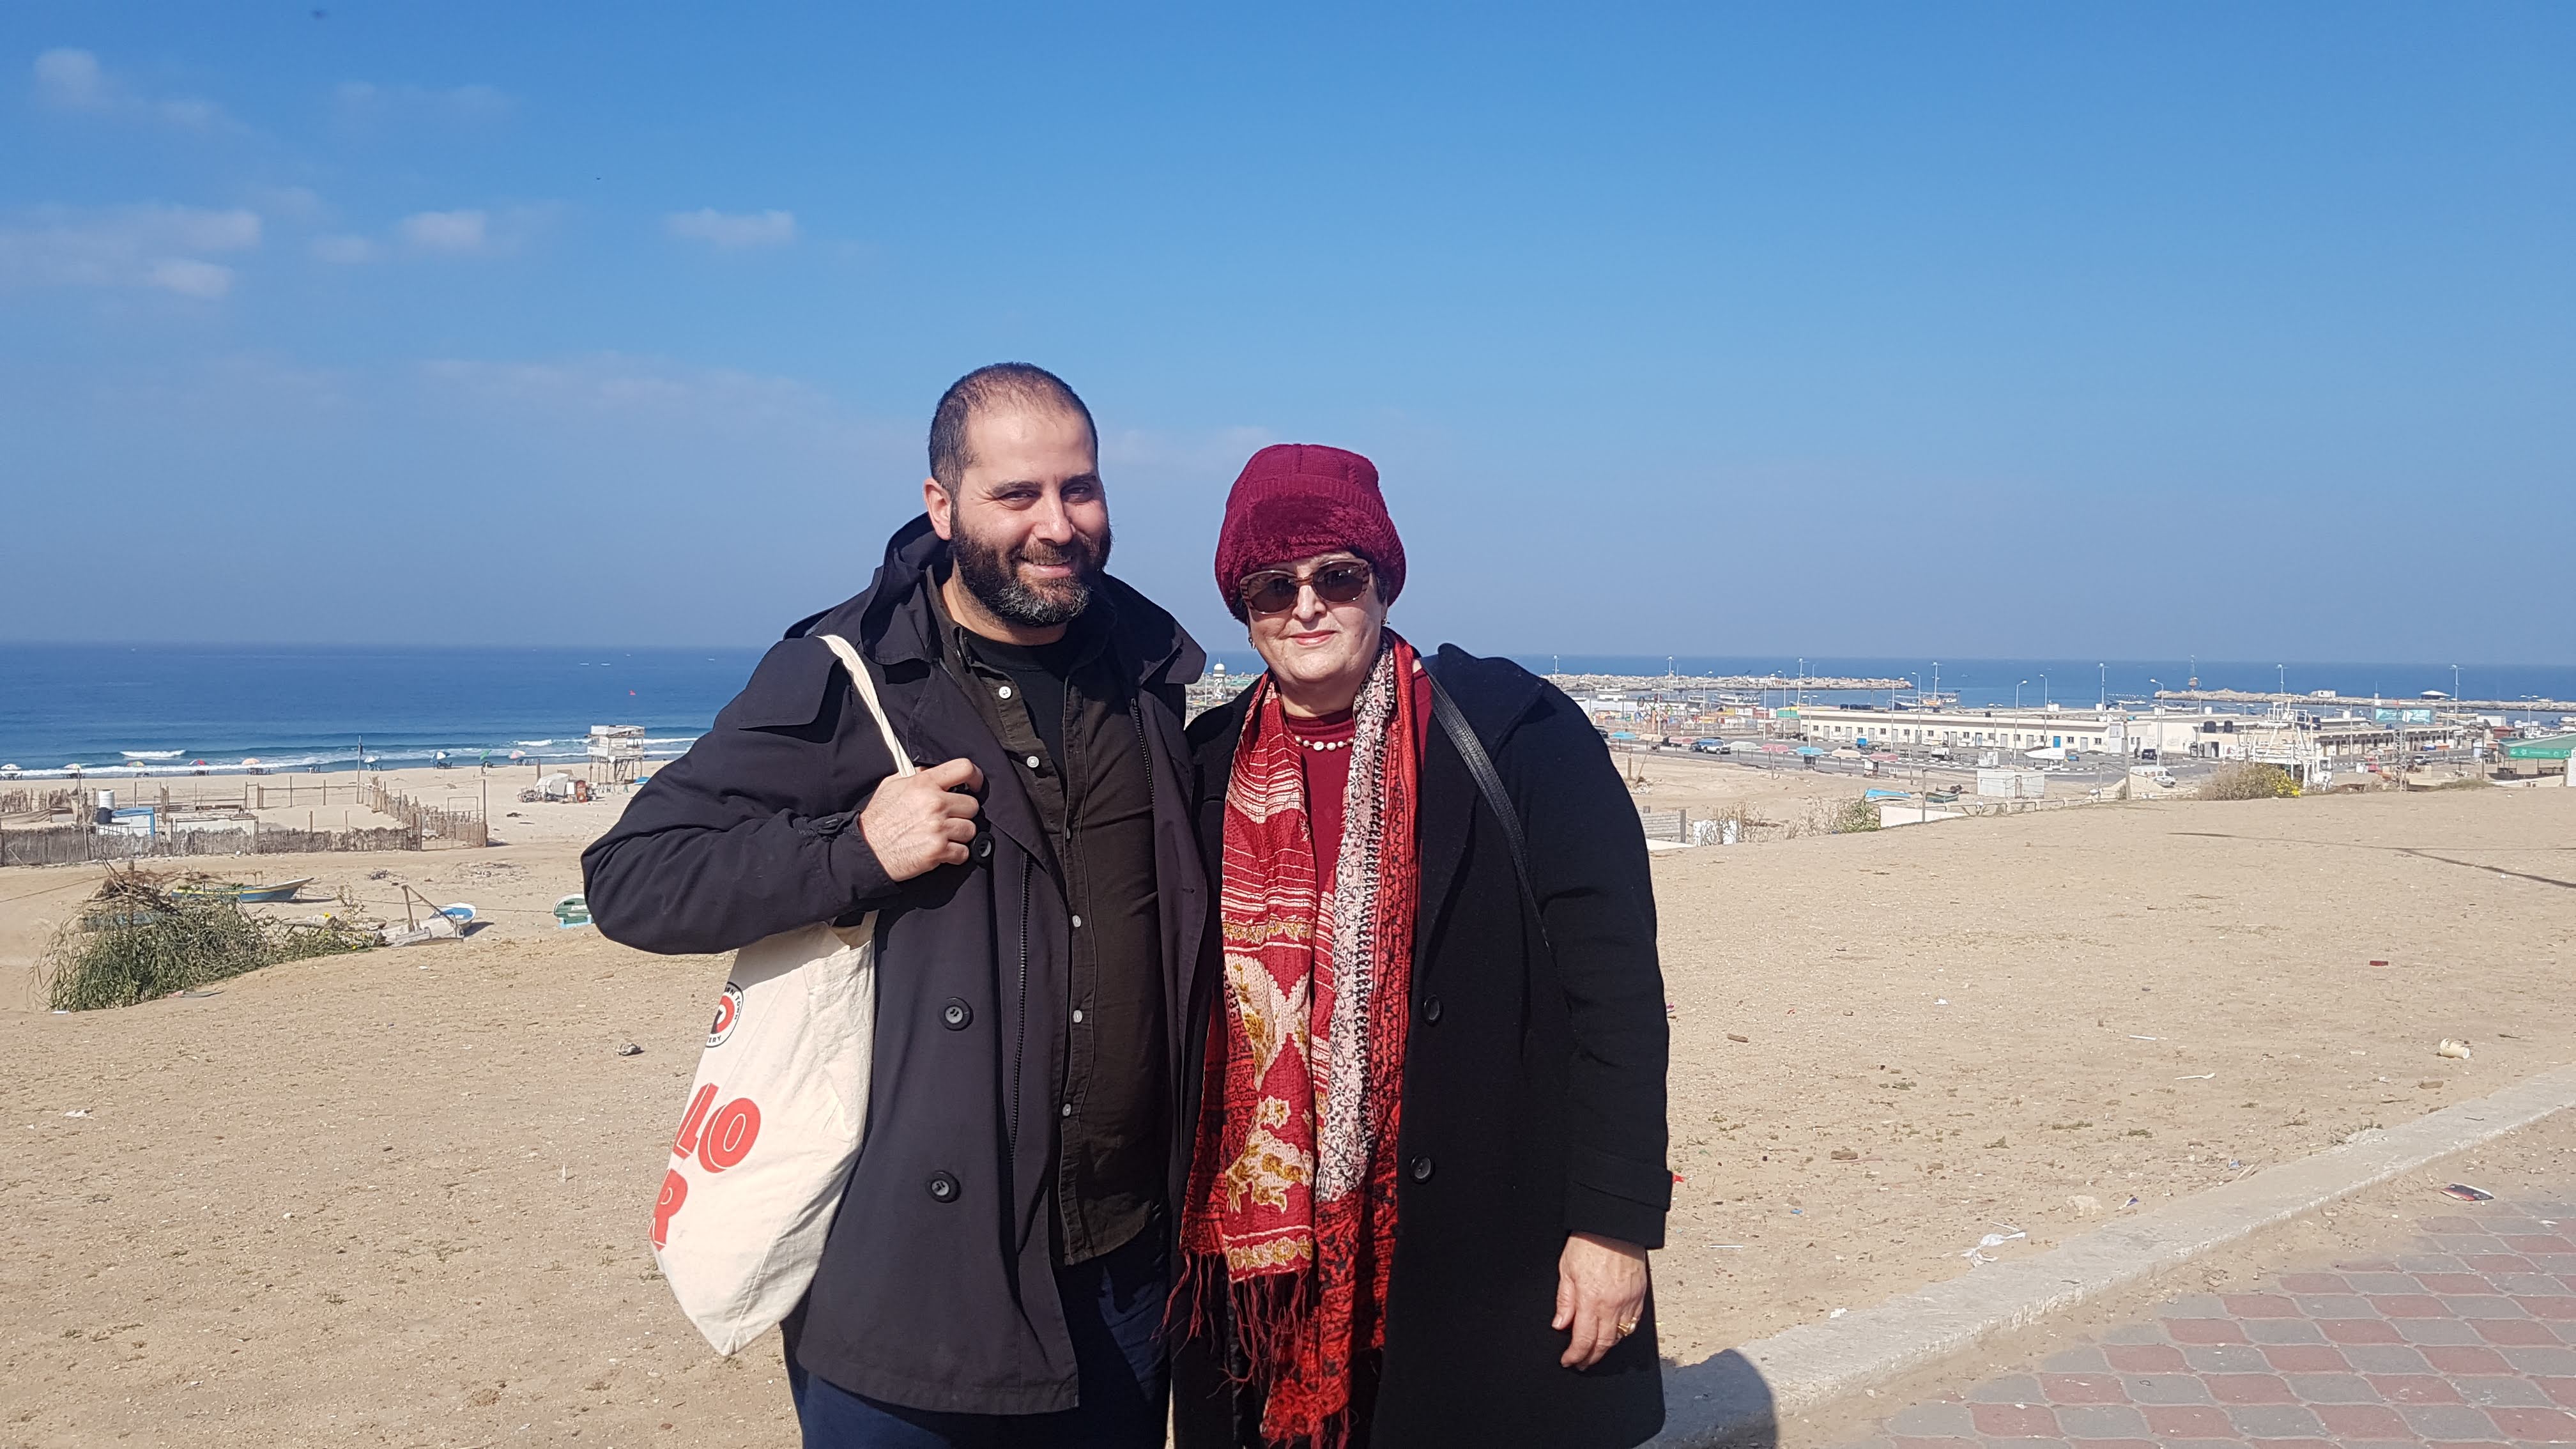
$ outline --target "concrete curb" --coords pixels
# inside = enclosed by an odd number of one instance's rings
[[[1666,1429],[1651,1443],[1664,1449],[1776,1445],[1782,1419],[1808,1414],[1969,1350],[1993,1338],[2182,1265],[2205,1253],[2576,1105],[2576,1066],[2540,1074],[2504,1090],[2264,1171],[2082,1235],[2042,1254],[1985,1267],[1830,1321],[1806,1323],[1701,1362],[1665,1368]]]

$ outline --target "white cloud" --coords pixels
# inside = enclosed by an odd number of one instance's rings
[[[310,188],[295,186],[272,187],[254,187],[248,194],[264,215],[276,219],[307,224],[321,222],[330,216],[333,208]]]
[[[492,245],[488,214],[480,210],[420,212],[403,219],[396,227],[397,234],[414,249],[456,254],[469,254],[483,252]]]
[[[39,100],[55,108],[67,110],[108,110],[111,93],[95,54],[83,50],[60,48],[42,52],[33,63]]]
[[[72,48],[54,48],[37,55],[32,68],[38,102],[59,111],[108,116],[148,118],[189,130],[210,131],[233,126],[228,116],[215,103],[188,97],[150,98],[106,71],[93,52]]]
[[[1273,430],[1258,426],[1239,426],[1200,431],[1181,432],[1141,429],[1105,431],[1100,440],[1101,461],[1110,466],[1178,476],[1230,477],[1254,451],[1279,439]]]
[[[665,217],[666,230],[675,237],[704,242],[726,250],[790,244],[797,238],[797,226],[792,212],[781,210],[736,214],[721,213],[711,208],[703,208],[696,211],[672,213]]]
[[[370,123],[402,115],[417,115],[453,121],[482,122],[500,119],[516,107],[515,99],[496,87],[476,82],[443,89],[410,84],[381,85],[363,81],[344,81],[332,89],[333,101],[343,121]]]
[[[183,295],[209,300],[221,298],[231,289],[235,274],[230,267],[194,259],[168,258],[152,263],[147,274],[148,284]]]
[[[332,264],[351,265],[379,260],[396,251],[437,256],[493,256],[515,251],[528,237],[550,223],[563,209],[559,203],[541,203],[490,210],[474,208],[418,212],[396,221],[383,239],[344,231],[315,236],[308,246],[313,257]]]
[[[333,234],[315,237],[310,245],[311,254],[321,261],[342,265],[353,265],[372,261],[382,253],[376,242],[361,235]]]
[[[250,210],[146,205],[99,209],[42,206],[0,223],[0,288],[27,286],[155,287],[203,300],[227,294],[235,277],[231,268],[204,260],[204,254],[255,250],[262,240],[262,219]]]

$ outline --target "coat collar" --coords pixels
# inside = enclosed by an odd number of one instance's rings
[[[1420,881],[1414,946],[1416,963],[1428,960],[1430,945],[1456,883],[1472,835],[1495,827],[1481,819],[1486,808],[1463,759],[1437,725],[1427,729],[1417,820]],[[1546,683],[1510,661],[1472,656],[1452,644],[1423,659],[1499,765],[1512,733],[1540,699]],[[1192,734],[1214,748],[1202,757],[1201,790],[1221,797],[1230,779],[1233,750],[1240,736],[1242,714],[1252,691],[1248,690],[1193,725]],[[1498,833],[1490,838],[1490,850],[1502,850]]]
[[[1430,727],[1420,786],[1418,859],[1420,875],[1414,960],[1425,962],[1436,926],[1446,909],[1471,836],[1477,833],[1485,806],[1464,760],[1443,729]],[[1508,661],[1475,657],[1452,645],[1444,645],[1424,663],[1498,763],[1513,728],[1538,699],[1544,682]],[[1499,832],[1490,837],[1499,849]]]
[[[899,529],[888,542],[883,562],[866,592],[790,626],[787,639],[831,632],[843,636],[886,672],[889,685],[912,679],[919,687],[886,689],[883,700],[900,736],[916,750],[952,751],[974,761],[989,783],[983,799],[992,826],[1037,861],[1052,862],[1053,852],[1034,806],[991,733],[947,669],[940,667],[939,622],[929,596],[948,549],[924,513]],[[1198,677],[1205,655],[1171,615],[1118,579],[1102,577],[1115,657],[1134,666],[1140,686],[1185,685]]]
[[[904,525],[888,541],[884,558],[868,589],[839,605],[803,619],[787,630],[788,639],[828,632],[848,636],[864,655],[884,666],[939,658],[938,625],[926,591],[947,560],[948,543],[938,536],[925,512]],[[1121,656],[1135,664],[1137,682],[1144,685],[1185,685],[1197,680],[1205,665],[1205,653],[1172,615],[1114,576],[1103,575],[1099,581],[1111,607],[1113,640]]]

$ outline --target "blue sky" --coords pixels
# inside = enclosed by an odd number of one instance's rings
[[[0,638],[750,643],[862,586],[888,532],[915,510],[928,409],[956,373],[1001,357],[1042,362],[1083,390],[1102,423],[1122,574],[1164,599],[1213,646],[1239,643],[1207,574],[1225,484],[1262,441],[1331,441],[1375,456],[1414,563],[1399,626],[1493,651],[2576,661],[2576,84],[2576,10],[2564,6],[976,7],[381,6],[11,4],[0,33]]]

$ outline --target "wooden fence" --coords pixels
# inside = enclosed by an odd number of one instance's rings
[[[98,830],[79,825],[0,830],[0,866],[51,865],[144,858],[403,851],[423,849],[419,833],[409,826],[328,831],[266,826],[252,820],[242,829],[165,831],[153,836]]]
[[[197,780],[157,783],[149,794],[129,784],[119,792],[120,804],[158,804],[152,834],[97,828],[89,820],[100,784],[0,790],[0,818],[17,815],[34,817],[16,826],[0,825],[0,866],[58,864],[157,857],[406,851],[443,847],[482,847],[489,844],[488,824],[479,812],[432,807],[389,788],[379,777],[341,786],[290,779],[246,782],[210,802]],[[301,830],[258,820],[252,812],[262,808],[303,805],[317,795],[326,802],[334,789],[350,791],[349,802],[400,823],[391,826]],[[231,813],[231,820],[173,820],[174,813],[210,810]]]
[[[479,847],[488,845],[488,823],[480,814],[431,807],[393,791],[378,780],[372,782],[367,803],[370,809],[401,821],[424,841],[437,840],[449,845]]]

